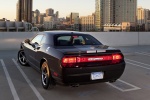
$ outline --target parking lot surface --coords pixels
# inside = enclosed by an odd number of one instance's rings
[[[101,83],[86,85],[82,85],[78,87],[74,88],[73,87],[56,85],[54,88],[46,90],[43,89],[41,83],[40,77],[40,73],[31,67],[30,66],[26,67],[21,66],[17,61],[17,50],[12,50],[0,51],[0,100],[150,100],[150,50],[150,46],[135,46],[131,47],[115,47],[121,49],[123,52],[125,57],[126,65],[125,71],[121,78],[114,83]]]

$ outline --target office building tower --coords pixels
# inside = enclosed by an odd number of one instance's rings
[[[33,0],[18,0],[17,5],[17,13],[16,20],[19,21],[24,21],[32,23],[32,8]]]
[[[114,23],[115,22],[114,17],[115,12],[114,8],[115,2],[114,1],[116,0],[103,0],[103,4],[102,2],[103,6],[102,10],[103,12],[102,11],[103,15],[102,13],[103,17],[103,24],[112,23]]]
[[[43,24],[44,22],[44,17],[46,17],[46,14],[45,13],[41,13],[38,18],[38,22],[39,24]]]
[[[40,12],[37,8],[33,13],[33,20],[36,20],[34,22],[35,24],[39,24],[38,21],[38,17],[40,16]]]
[[[102,8],[103,4],[102,5],[103,1],[102,3],[103,0],[95,0],[95,26],[97,30],[102,30],[102,25],[103,21],[102,14],[102,10],[103,6]]]
[[[93,17],[95,17],[94,14],[93,15],[83,16],[80,17],[81,31],[91,31],[95,30],[95,24],[94,26],[95,21],[94,23],[95,18]]]
[[[149,18],[149,9],[145,9],[141,7],[138,7],[137,12],[137,22],[139,25],[146,24],[146,23]]]
[[[59,18],[59,12],[57,10],[55,16],[57,18]]]
[[[137,0],[115,0],[115,10],[114,8],[115,12],[115,23],[129,22],[136,23],[136,19],[137,5]]]
[[[141,7],[138,7],[137,10],[137,18],[138,30],[143,30],[141,31],[145,30],[148,31],[149,29],[149,27],[150,23],[149,25],[150,21],[150,15],[149,17],[150,10],[149,9],[145,9]]]
[[[20,21],[21,20],[19,15],[20,15],[19,2],[18,4],[19,0],[16,5],[16,21]]]
[[[54,16],[54,9],[50,8],[48,9],[46,9],[46,16]]]
[[[137,0],[95,0],[95,25],[98,30],[102,30],[103,29],[103,25],[112,23],[115,24],[119,24],[123,22],[129,22],[136,23],[136,14]]]
[[[79,24],[79,13],[75,13],[71,12],[70,17],[70,23],[73,24]]]

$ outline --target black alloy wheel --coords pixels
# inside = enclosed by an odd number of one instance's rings
[[[29,65],[28,64],[25,54],[23,50],[19,50],[18,55],[18,60],[21,65],[25,66]]]

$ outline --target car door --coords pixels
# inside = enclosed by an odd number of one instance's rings
[[[36,52],[35,56],[36,60],[35,59],[36,63],[35,63],[37,68],[39,69],[40,67],[40,61],[44,56],[45,53],[43,53],[44,51],[42,50],[45,50],[45,46],[44,45],[46,40],[46,36],[44,34],[43,37],[41,41],[37,46],[36,50],[34,51]]]
[[[40,45],[40,43],[43,37],[43,35],[37,35],[36,37],[31,40],[31,44],[28,49],[29,49],[29,53],[27,54],[29,54],[29,58],[28,58],[31,64],[35,67],[37,67],[36,64],[37,66],[36,62],[37,64],[37,60],[35,55],[38,55],[38,53],[36,52],[38,48]]]

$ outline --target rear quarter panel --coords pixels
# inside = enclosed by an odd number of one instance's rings
[[[39,57],[41,58],[38,58],[40,62],[39,61],[39,66],[42,59],[45,59],[48,63],[49,67],[52,74],[53,76],[53,72],[57,72],[61,78],[62,72],[61,68],[62,70],[61,65],[61,59],[64,55],[64,54],[57,50],[52,46],[48,45],[44,45],[40,48],[42,49],[38,51]]]

